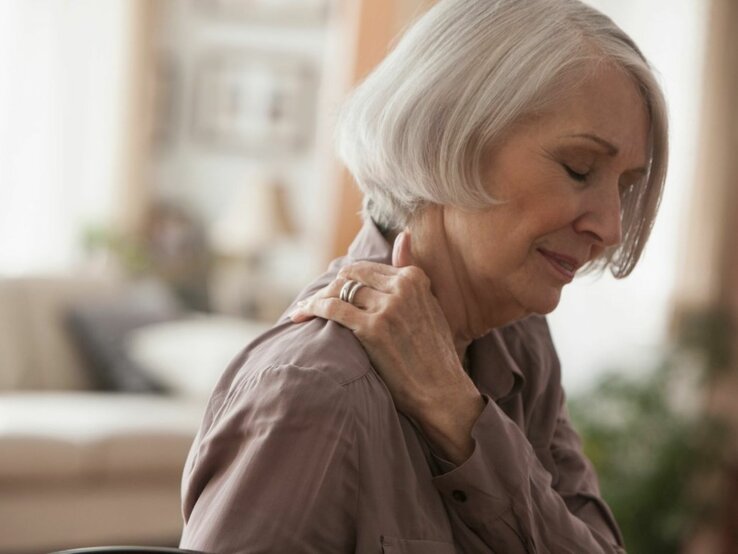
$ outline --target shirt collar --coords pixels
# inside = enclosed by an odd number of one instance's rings
[[[391,264],[392,250],[392,246],[385,238],[377,226],[370,218],[366,218],[361,229],[350,246],[348,251],[348,255],[351,261],[362,260],[367,260],[387,264]]]
[[[523,373],[511,353],[503,329],[494,329],[484,336],[474,341],[470,346],[469,357],[470,366],[469,373],[481,393],[489,395],[495,401],[502,400],[519,392],[525,382]],[[385,238],[372,220],[366,217],[364,224],[349,248],[349,263],[359,260],[367,260],[391,265],[392,246]]]
[[[503,400],[518,393],[522,388],[525,382],[524,376],[517,362],[511,353],[510,347],[505,339],[505,328],[494,329],[484,336],[474,341],[470,347],[470,376],[481,392],[488,395],[495,401]]]

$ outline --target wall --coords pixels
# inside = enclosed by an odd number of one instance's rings
[[[186,206],[208,226],[218,219],[246,188],[270,180],[282,182],[288,189],[288,208],[300,235],[299,247],[289,249],[288,272],[295,284],[305,281],[319,271],[314,253],[319,246],[320,225],[324,219],[325,209],[322,202],[325,180],[317,145],[322,117],[320,97],[326,41],[335,24],[333,17],[316,25],[287,24],[280,26],[236,18],[218,17],[197,8],[196,2],[158,0],[154,33],[155,64],[164,61],[170,65],[171,86],[173,90],[171,105],[163,106],[171,111],[169,125],[171,134],[164,145],[153,145],[150,153],[147,181],[153,196],[173,200]],[[315,102],[307,105],[313,122],[307,147],[296,153],[256,154],[233,148],[206,145],[193,134],[193,122],[199,74],[203,58],[224,51],[239,53],[259,51],[271,55],[284,54],[304,61],[312,70],[316,84]]]
[[[669,106],[671,151],[668,177],[662,204],[650,242],[638,267],[627,279],[618,282],[607,274],[598,279],[583,278],[566,287],[561,304],[549,319],[562,363],[564,384],[573,391],[582,391],[606,370],[613,369],[639,372],[651,368],[668,336],[678,273],[685,252],[689,203],[694,189],[700,185],[701,173],[696,164],[703,64],[708,3],[697,0],[654,0],[647,2],[612,0],[591,0],[589,3],[606,13],[631,35],[660,75]]]

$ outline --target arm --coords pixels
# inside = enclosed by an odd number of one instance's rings
[[[580,438],[571,425],[562,394],[560,411],[551,448],[551,454],[556,465],[558,476],[555,488],[561,496],[570,512],[586,523],[597,539],[603,538],[606,544],[616,544],[622,549],[624,543],[622,536],[612,513],[607,505],[601,498],[596,474],[590,462],[583,453]]]
[[[450,470],[434,479],[434,484],[466,525],[475,531],[483,543],[493,551],[512,553],[537,552],[570,553],[623,553],[621,538],[609,510],[599,498],[594,474],[580,447],[578,439],[571,428],[562,405],[550,450],[558,475],[556,486],[552,486],[552,475],[542,466],[529,442],[518,426],[490,399],[486,398],[486,406],[471,430],[474,447],[472,455],[457,468],[445,463]]]
[[[354,542],[353,534],[357,489],[352,443],[353,425],[351,406],[342,387],[318,371],[288,366],[267,368],[255,376],[243,377],[229,392],[212,421],[198,437],[188,460],[183,480],[183,495],[185,526],[181,542],[182,547],[216,553],[284,552],[309,553],[351,552]]]
[[[556,433],[565,439],[554,453],[554,419],[563,420],[560,409],[561,391],[558,362],[549,360],[543,370],[548,371],[543,394],[550,409],[535,414],[533,405],[529,415],[550,424],[546,448],[563,463],[561,472],[571,472],[570,478],[560,481],[580,486],[565,491],[567,502],[555,487],[551,475],[541,464],[524,432],[488,397],[482,396],[461,365],[457,342],[426,274],[412,263],[408,235],[403,231],[395,243],[393,266],[368,262],[359,262],[343,267],[334,281],[303,303],[291,315],[293,321],[301,322],[316,316],[335,321],[352,330],[364,347],[393,398],[396,408],[414,421],[433,445],[457,467],[433,480],[456,517],[480,538],[471,551],[581,553],[622,552],[614,523],[595,514],[588,496],[597,498],[595,481],[578,446],[567,443],[563,426]],[[350,302],[342,300],[340,292],[347,284],[349,279],[363,284]],[[555,356],[549,336],[543,348]]]

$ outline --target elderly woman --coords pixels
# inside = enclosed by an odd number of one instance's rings
[[[664,100],[649,65],[630,38],[605,16],[576,0],[442,0],[420,20],[349,100],[339,124],[339,152],[365,195],[363,227],[346,256],[335,261],[270,332],[255,340],[234,360],[216,388],[186,466],[183,490],[186,525],[181,545],[210,552],[421,553],[623,552],[622,538],[566,413],[559,365],[544,316],[558,305],[562,289],[582,269],[607,267],[618,277],[628,276],[642,253],[657,209],[665,175],[667,134]]]

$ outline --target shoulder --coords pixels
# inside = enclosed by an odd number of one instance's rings
[[[367,354],[351,331],[333,322],[317,319],[297,325],[285,319],[247,345],[228,366],[212,394],[207,409],[205,425],[240,413],[263,414],[276,410],[276,413],[304,413],[311,412],[328,414],[344,405],[344,397],[349,396],[373,370]]]
[[[241,370],[247,373],[254,368],[273,366],[281,366],[301,368],[315,372],[317,376],[331,380],[341,387],[361,378],[371,371],[372,365],[366,352],[352,331],[334,322],[318,318],[303,323],[296,324],[284,319],[270,331],[251,344]]]
[[[318,318],[302,323],[293,323],[285,313],[275,326],[247,346],[241,354],[241,372],[248,372],[256,368],[276,365],[308,368],[333,381],[340,385],[345,385],[361,378],[372,370],[370,359],[360,342],[351,330],[337,323]],[[342,257],[332,263],[332,268],[306,287],[297,297],[294,302],[309,297],[326,285],[334,278],[338,268],[346,262]]]
[[[325,373],[312,368],[289,364],[272,363],[264,366],[247,366],[245,371],[239,371],[228,385],[218,389],[211,396],[194,446],[195,454],[193,460],[201,466],[213,463],[217,465],[227,464],[237,450],[248,444],[262,444],[278,442],[290,448],[284,437],[313,436],[317,441],[320,436],[331,436],[336,444],[350,444],[356,417],[352,389],[337,382]]]
[[[346,387],[327,374],[314,368],[276,362],[264,365],[249,361],[224,385],[214,392],[199,431],[188,456],[183,475],[182,495],[185,517],[193,516],[196,504],[201,505],[200,525],[209,518],[201,513],[220,510],[224,520],[244,511],[242,500],[264,495],[268,498],[281,498],[288,493],[291,502],[310,500],[316,495],[321,480],[305,479],[306,475],[329,467],[333,468],[331,480],[338,487],[356,466],[356,419],[353,399]],[[263,476],[277,475],[285,488],[269,487]],[[241,524],[232,520],[228,527]]]

